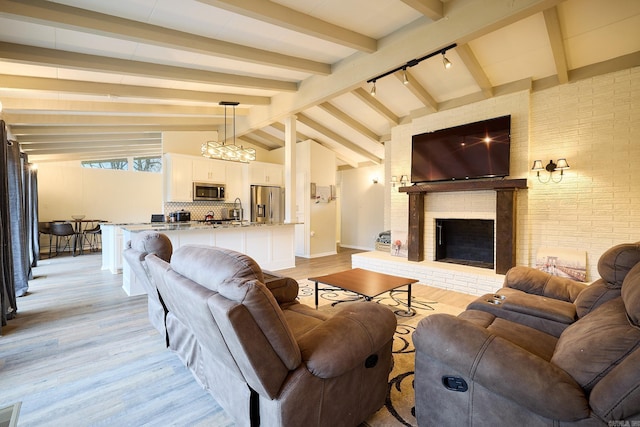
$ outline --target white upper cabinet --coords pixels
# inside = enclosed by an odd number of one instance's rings
[[[282,186],[284,181],[283,176],[284,169],[282,165],[262,162],[253,162],[249,164],[250,185],[259,185]]]
[[[232,202],[237,198],[239,198],[246,201],[249,193],[249,187],[246,183],[246,171],[248,166],[244,163],[226,162],[226,186],[225,197],[227,202]]]
[[[198,182],[208,182],[222,184],[226,182],[226,162],[221,160],[205,159],[195,158],[193,161],[193,181]]]
[[[164,156],[164,202],[193,202],[193,182],[199,182],[221,184],[225,184],[226,188],[225,198],[227,202],[233,202],[237,197],[244,201],[248,201],[250,193],[250,185],[284,186],[284,170],[283,165],[261,162],[241,163],[221,160],[207,159],[195,156],[167,152]]]
[[[174,202],[193,202],[192,187],[192,157],[173,154],[164,154],[164,195],[165,201]]]

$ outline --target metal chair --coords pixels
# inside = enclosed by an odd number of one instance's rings
[[[72,251],[72,255],[75,256],[75,250],[77,242],[77,235],[72,225],[68,222],[62,223],[57,223],[55,222],[51,224],[51,234],[56,237],[56,257],[60,252],[64,252],[68,248]],[[62,237],[64,245],[60,251],[60,246],[59,241]]]
[[[100,223],[105,221],[98,220],[95,226],[82,232],[82,242],[80,246],[80,250],[82,254],[84,243],[88,243],[89,247],[89,251],[92,252],[101,250],[101,230]]]
[[[43,235],[48,235],[49,237],[48,255],[51,256],[52,237],[51,228],[51,222],[39,222],[38,225],[38,242],[40,242],[40,237]],[[43,247],[39,246],[40,250],[39,251],[39,255],[43,254],[42,253],[42,248]]]

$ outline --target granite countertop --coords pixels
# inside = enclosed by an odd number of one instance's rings
[[[295,223],[253,223],[246,221],[227,221],[220,224],[210,224],[197,221],[191,221],[189,222],[157,223],[137,223],[109,224],[121,227],[123,229],[132,232],[137,232],[146,230],[165,231],[188,230],[226,229],[261,227],[268,227],[288,225],[295,225]]]

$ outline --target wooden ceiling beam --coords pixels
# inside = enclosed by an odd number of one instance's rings
[[[358,132],[371,140],[376,143],[381,143],[380,136],[368,128],[363,124],[356,120],[351,116],[338,108],[329,102],[325,102],[317,105],[322,109],[334,117]]]
[[[109,125],[117,126],[126,125],[206,125],[211,129],[217,129],[217,125],[224,124],[223,120],[219,118],[199,117],[181,117],[147,116],[111,115],[103,115],[89,114],[85,115],[77,114],[13,114],[5,113],[3,118],[12,125],[18,125],[22,123],[27,123],[31,125],[81,125],[88,126],[87,130],[94,131],[88,127],[94,126]]]
[[[197,0],[203,3],[235,13],[275,25],[351,48],[368,53],[374,52],[377,48],[377,40],[356,32],[322,20],[271,1],[259,0]]]
[[[162,139],[162,134],[159,132],[151,133],[120,133],[98,134],[94,133],[86,134],[58,135],[21,135],[16,138],[20,144],[33,144],[40,143],[44,144],[63,143],[97,143],[113,141],[157,141]]]
[[[218,129],[209,124],[205,125],[187,125],[183,124],[173,125],[164,124],[126,125],[97,126],[77,125],[48,125],[44,126],[32,125],[15,125],[11,124],[9,127],[12,135],[19,137],[23,135],[41,135],[94,134],[116,134],[124,132],[152,132],[175,131],[210,131]]]
[[[346,163],[355,168],[357,167],[358,163],[351,159],[346,157],[340,153],[336,152],[331,146],[321,141],[318,141],[308,136],[303,133],[296,131],[296,137],[297,141],[301,141],[312,140],[324,147],[334,152],[337,159]],[[285,125],[279,122],[275,122],[270,125],[280,131],[284,133],[285,131]]]
[[[297,120],[301,123],[320,133],[351,151],[372,161],[377,164],[381,164],[383,160],[361,147],[345,138],[302,113],[298,113],[297,116]]]
[[[319,75],[327,75],[331,73],[331,65],[318,62],[205,37],[105,14],[44,0],[2,0],[0,4],[0,13],[11,15],[25,21],[110,37],[201,54],[238,60]]]
[[[564,46],[564,42],[557,10],[557,7],[553,7],[548,9],[544,10],[543,14],[548,35],[552,51],[559,84],[564,84],[569,82],[569,75],[567,61]]]
[[[441,0],[402,0],[402,2],[416,10],[424,15],[433,21],[436,21],[444,17],[444,6]]]
[[[0,87],[10,89],[20,89],[37,90],[51,92],[67,92],[103,96],[107,99],[122,98],[171,99],[215,103],[232,100],[248,105],[267,105],[271,102],[269,97],[185,90],[160,88],[154,87],[92,82],[51,78],[28,77],[0,74]]]
[[[265,140],[274,145],[277,147],[281,147],[284,146],[284,140],[278,138],[261,129],[253,130],[252,134],[260,138]]]
[[[279,80],[260,78],[181,67],[137,61],[112,58],[104,56],[84,54],[54,49],[50,49],[4,42],[0,42],[0,58],[17,62],[99,72],[110,72],[125,75],[174,80],[226,86],[290,92],[297,90],[297,83]]]
[[[386,119],[393,125],[398,125],[400,120],[398,116],[362,88],[360,86],[351,92],[356,96],[368,106],[381,115]]]
[[[242,141],[251,144],[256,147],[269,151],[270,151],[274,148],[268,146],[257,140],[249,135],[243,135],[236,138]]]
[[[468,44],[457,45],[455,50],[478,85],[484,97],[489,98],[493,97],[493,87],[482,67]]]
[[[412,73],[408,69],[404,71],[406,73],[407,81],[404,85],[413,95],[429,109],[430,109],[434,112],[438,112],[438,103],[428,91],[420,84]],[[398,80],[404,83],[404,79],[403,71],[397,71],[399,72],[394,73]]]

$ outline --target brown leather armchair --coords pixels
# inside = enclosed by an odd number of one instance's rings
[[[466,308],[485,311],[502,318],[529,326],[558,337],[570,325],[604,303],[619,296],[622,284],[627,274],[640,260],[640,242],[616,245],[603,253],[598,262],[598,271],[601,276],[590,285],[569,279],[556,276],[528,267],[520,266],[514,267],[507,272],[503,287],[494,294],[485,294],[474,301]]]
[[[640,264],[636,264],[626,275],[621,287],[621,295],[599,305],[570,325],[557,337],[534,328],[497,317],[487,311],[467,310],[457,317],[444,314],[434,314],[421,320],[413,336],[416,352],[415,380],[416,416],[420,426],[503,425],[553,426],[633,425],[620,423],[640,420]]]
[[[198,381],[235,420],[238,425],[295,426],[356,426],[384,405],[392,359],[391,353],[396,317],[388,307],[372,303],[348,303],[333,315],[302,304],[297,300],[298,284],[294,279],[281,280],[265,285],[263,272],[253,259],[243,254],[222,248],[186,245],[174,251],[170,264],[153,255],[147,256],[146,261],[167,309],[167,327],[170,345]]]

